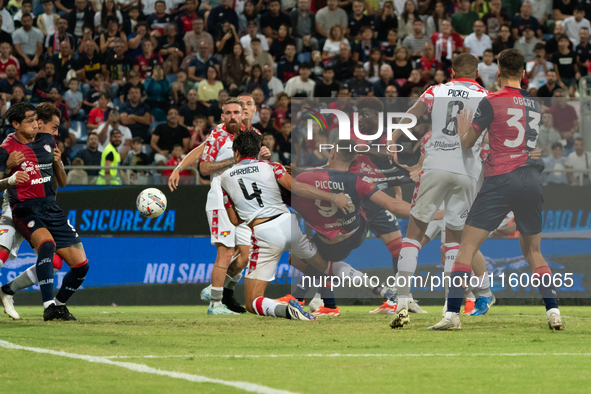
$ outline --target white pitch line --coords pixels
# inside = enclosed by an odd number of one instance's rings
[[[187,358],[191,357],[196,358],[282,358],[313,357],[461,357],[474,357],[479,356],[502,357],[533,356],[591,356],[591,353],[473,353],[469,354],[457,353],[453,353],[443,354],[439,353],[403,354],[345,354],[336,353],[332,354],[294,354],[272,355],[164,355],[160,356],[156,355],[134,356],[108,356],[102,358],[109,359],[119,359],[142,358],[148,359],[165,358]]]
[[[0,347],[15,350],[24,350],[33,352],[78,359],[94,363],[104,364],[121,367],[133,371],[171,377],[199,383],[211,383],[224,385],[250,392],[266,394],[294,394],[288,391],[275,389],[253,383],[236,381],[227,381],[218,379],[214,379],[192,374],[168,371],[152,368],[145,365],[126,362],[113,361],[105,357],[100,357],[63,352],[47,349],[23,346],[0,340]]]

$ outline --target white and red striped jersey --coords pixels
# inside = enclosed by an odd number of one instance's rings
[[[469,79],[459,78],[446,83],[430,87],[419,99],[427,106],[427,112],[432,114],[432,135],[429,140],[430,148],[423,164],[423,169],[438,169],[469,176],[477,180],[480,175],[482,164],[479,157],[482,135],[472,149],[462,149],[460,138],[457,132],[457,115],[461,110],[466,109],[475,113],[481,100],[490,93],[476,82]]]
[[[251,158],[244,158],[239,163],[223,172],[221,176],[221,186],[224,196],[224,207],[229,208],[233,203],[241,220],[248,224],[256,219],[273,217],[285,213],[290,213],[283,200],[278,182],[286,173],[285,168],[279,163]]]
[[[17,74],[20,78],[21,75],[20,70],[20,65],[18,59],[12,55],[10,55],[8,59],[4,60],[0,57],[0,73],[5,73],[8,65],[12,65],[16,66]]]

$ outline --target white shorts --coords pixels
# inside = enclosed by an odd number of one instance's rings
[[[244,223],[236,227],[231,223],[229,218],[225,209],[215,210],[206,211],[208,222],[210,228],[211,240],[212,245],[220,243],[229,248],[238,245],[250,245],[250,239],[251,231],[249,227]]]
[[[288,213],[284,213],[278,217],[267,222],[255,226],[252,230],[252,241],[250,257],[247,272],[245,277],[249,279],[255,279],[269,282],[274,280],[278,263],[284,251],[290,251],[300,259],[308,259],[314,256],[317,252],[316,247],[301,230],[298,225],[295,215]]]
[[[445,224],[449,229],[457,231],[462,230],[475,196],[476,181],[469,176],[436,169],[425,169],[421,175],[416,185],[411,210],[411,215],[416,219],[424,223],[430,223],[442,202],[445,204],[445,213],[444,218]]]

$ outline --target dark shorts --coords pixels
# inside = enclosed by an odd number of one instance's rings
[[[81,242],[81,241],[74,227],[70,225],[65,214],[55,200],[49,201],[29,201],[17,204],[12,207],[12,214],[14,223],[16,228],[30,244],[31,236],[36,230],[43,228],[47,229],[51,233],[56,245],[56,249],[66,248]]]
[[[539,234],[542,230],[542,206],[543,200],[541,183],[543,177],[536,167],[530,166],[523,166],[509,173],[485,178],[482,187],[473,204],[465,224],[484,230],[495,231],[509,212],[513,211],[518,231],[524,235],[532,235]]]
[[[366,215],[369,230],[376,236],[380,236],[394,232],[401,231],[395,215],[382,207],[368,200],[362,203],[362,208]]]
[[[367,234],[367,225],[364,221],[359,229],[351,236],[345,240],[334,244],[326,244],[317,233],[312,237],[312,241],[316,246],[322,258],[327,261],[341,261],[348,257],[352,251],[362,245],[366,238]]]

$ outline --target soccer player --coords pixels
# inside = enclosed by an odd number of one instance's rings
[[[24,239],[20,233],[15,229],[12,217],[12,211],[8,199],[8,193],[4,193],[3,197],[2,212],[0,219],[0,255],[1,261],[0,268],[7,258],[16,259],[21,244]],[[3,304],[5,313],[15,320],[21,319],[14,307],[13,295],[18,291],[38,283],[36,272],[36,266],[32,265],[12,281],[1,287],[0,294],[0,300]],[[39,133],[49,133],[57,137],[59,125],[52,121],[51,117],[55,110],[55,106],[50,103],[41,103],[35,108],[38,115],[38,123]],[[56,174],[54,188],[58,186],[64,187],[67,179],[61,160],[61,153],[58,148],[54,148],[54,157],[53,168]],[[20,166],[24,160],[24,154],[19,151],[12,151],[7,160],[7,168],[11,169]],[[63,260],[55,253],[52,260],[54,274],[62,268]],[[15,134],[10,134],[7,139],[13,138]]]
[[[459,134],[463,148],[470,149],[481,136],[484,131],[488,130],[490,145],[490,153],[485,165],[485,180],[468,216],[460,249],[453,267],[446,314],[440,322],[428,329],[433,330],[450,330],[462,328],[458,314],[464,289],[455,279],[462,279],[471,269],[474,255],[489,234],[497,228],[509,212],[513,211],[520,236],[520,245],[525,258],[532,268],[533,278],[539,281],[538,288],[545,302],[549,328],[553,330],[563,330],[564,326],[558,309],[556,289],[552,280],[552,273],[540,251],[542,224],[542,166],[530,159],[527,153],[536,147],[541,117],[540,103],[532,99],[526,91],[521,89],[521,81],[524,76],[524,58],[522,53],[514,49],[508,49],[501,52],[498,57],[499,69],[497,73],[502,89],[490,95],[481,101],[472,119],[472,112],[465,109],[457,116]]]
[[[297,225],[295,215],[291,214],[283,201],[279,185],[285,188],[309,197],[330,202],[332,207],[346,211],[349,201],[342,192],[337,196],[344,202],[338,206],[334,204],[337,195],[305,185],[299,185],[294,181],[292,190],[292,179],[281,164],[255,159],[260,151],[261,140],[257,133],[247,131],[241,133],[234,138],[233,144],[234,158],[237,164],[224,172],[221,176],[221,188],[227,199],[224,204],[230,221],[236,226],[245,222],[251,230],[252,245],[248,270],[245,279],[245,289],[246,307],[249,312],[260,315],[278,317],[294,320],[315,320],[315,317],[303,311],[301,305],[293,299],[286,306],[263,296],[268,282],[273,280],[279,259],[284,251],[289,250],[295,255],[312,262],[327,263],[322,260],[315,247],[302,232]]]
[[[404,239],[398,263],[398,277],[399,299],[397,311],[390,325],[394,328],[402,327],[410,322],[408,315],[408,307],[410,299],[411,278],[415,273],[418,255],[425,232],[435,213],[444,202],[445,210],[446,237],[445,242],[446,262],[453,261],[456,257],[464,222],[474,198],[477,179],[480,173],[479,151],[482,138],[476,141],[474,148],[470,150],[462,149],[457,131],[456,118],[458,111],[463,108],[475,110],[479,102],[489,92],[474,81],[477,77],[478,60],[470,54],[464,53],[454,58],[452,62],[452,75],[454,79],[450,82],[430,87],[409,111],[418,118],[427,112],[431,113],[432,121],[431,152],[425,158],[422,172],[414,194],[408,229]],[[476,272],[478,276],[485,272]]]
[[[24,154],[25,159],[21,166],[30,176],[29,181],[9,187],[8,190],[14,223],[19,231],[38,253],[36,268],[44,306],[44,320],[62,319],[67,320],[75,320],[65,305],[68,300],[83,282],[88,271],[88,262],[80,239],[75,229],[69,224],[65,215],[55,200],[53,163],[55,159],[53,148],[55,144],[53,135],[49,133],[40,133],[37,139],[38,128],[37,115],[33,106],[25,102],[14,105],[5,113],[5,117],[15,129],[15,135],[0,146],[0,170],[6,174],[6,165],[10,152],[19,151]],[[63,285],[54,300],[53,293],[53,256],[56,251],[72,269],[64,276]],[[56,107],[49,121],[58,125],[61,114]],[[14,168],[9,172],[16,172]]]

